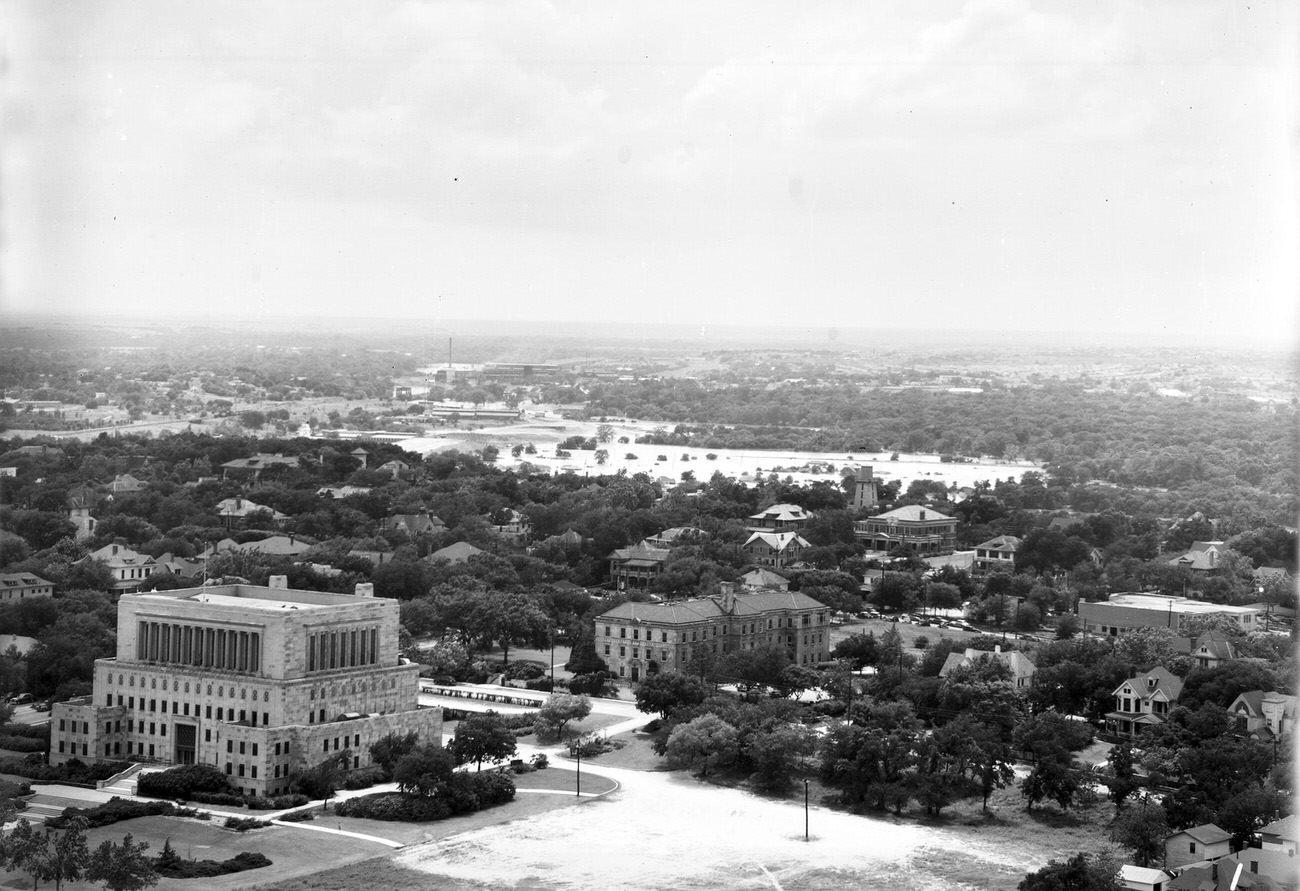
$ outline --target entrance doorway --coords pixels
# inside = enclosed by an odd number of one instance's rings
[[[176,764],[187,765],[196,764],[196,749],[197,729],[195,725],[189,724],[177,724],[174,728],[175,750],[174,760]]]

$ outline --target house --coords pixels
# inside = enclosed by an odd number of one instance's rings
[[[1014,562],[1015,554],[1021,544],[1021,539],[1008,535],[1002,535],[976,545],[973,562],[973,568],[976,572],[985,573],[1002,571],[1014,574]]]
[[[778,568],[783,568],[799,562],[802,551],[811,545],[796,531],[774,532],[760,532],[756,531],[742,544],[742,549],[757,565]]]
[[[494,518],[491,514],[486,518],[496,533],[505,538],[518,540],[526,537],[530,530],[530,525],[523,513],[513,509],[507,509],[505,513]]]
[[[363,448],[359,447],[350,452],[351,456],[359,461],[362,469],[368,468],[368,460],[369,452]]]
[[[224,499],[217,503],[216,512],[226,528],[232,528],[253,514],[258,513],[269,514],[273,522],[279,522],[289,519],[288,516],[264,505],[237,496]]]
[[[398,658],[399,604],[391,599],[288,589],[281,575],[269,587],[229,584],[141,594],[124,594],[117,604],[116,650],[113,657],[95,660],[92,695],[54,704],[51,714],[49,762],[137,761],[168,765],[206,764],[218,768],[242,796],[287,794],[294,774],[315,764],[327,753],[351,752],[344,773],[372,767],[371,747],[388,735],[414,733],[429,740],[441,738],[442,709],[418,706],[418,666]]]
[[[748,589],[775,589],[784,591],[789,589],[789,581],[782,575],[759,566],[736,579],[737,583]]]
[[[259,453],[250,457],[234,459],[221,465],[223,479],[236,478],[250,480],[255,483],[264,471],[275,469],[295,468],[299,466],[299,459],[293,456],[287,457],[280,453],[271,454]]]
[[[610,562],[610,580],[618,590],[646,588],[659,576],[671,552],[667,549],[651,547],[643,541],[631,547],[616,549],[607,558]]]
[[[1171,834],[1165,840],[1164,866],[1168,869],[1172,869],[1196,862],[1213,860],[1231,853],[1231,834],[1213,824],[1203,824]]]
[[[958,669],[970,667],[980,660],[990,660],[999,662],[1006,666],[1011,675],[1009,682],[1018,691],[1027,691],[1032,684],[1032,679],[1037,667],[1024,654],[1014,650],[1003,651],[1000,645],[996,645],[993,652],[968,648],[961,653],[950,652],[940,670],[940,677],[945,678]]]
[[[170,572],[178,578],[186,580],[203,578],[205,571],[205,564],[203,560],[178,557],[169,551],[156,558],[156,567],[155,572]]]
[[[1208,630],[1196,638],[1176,637],[1173,643],[1176,652],[1190,656],[1199,668],[1216,668],[1220,663],[1237,658],[1236,648],[1232,642],[1222,631]]]
[[[1166,883],[1173,878],[1172,874],[1162,869],[1156,868],[1141,867],[1125,863],[1120,869],[1118,878],[1123,888],[1135,891],[1165,891]]]
[[[119,474],[110,482],[108,487],[111,493],[115,495],[120,494],[127,494],[141,491],[147,487],[147,483],[140,480],[129,474]]]
[[[956,520],[930,508],[913,505],[907,505],[854,523],[854,534],[870,550],[888,552],[897,548],[909,548],[922,556],[950,554],[955,550]]]
[[[467,542],[462,541],[446,546],[431,553],[424,559],[432,564],[444,560],[452,564],[462,564],[472,557],[486,552]]]
[[[1194,571],[1207,573],[1213,571],[1217,568],[1223,555],[1228,549],[1224,541],[1194,541],[1188,551],[1167,561],[1168,565],[1185,567]]]
[[[377,471],[386,473],[395,478],[410,471],[411,467],[408,463],[399,459],[392,459],[382,464],[375,468]]]
[[[344,486],[324,487],[319,488],[316,492],[317,496],[338,499],[359,495],[369,494],[373,489],[367,486],[363,486],[343,485]]]
[[[563,533],[550,536],[544,539],[539,543],[539,547],[551,547],[558,548],[568,551],[574,551],[580,549],[587,540],[581,534],[570,528]]]
[[[799,505],[783,503],[776,504],[749,517],[747,527],[751,531],[765,531],[778,532],[800,530],[814,516]]]
[[[1125,681],[1113,693],[1116,699],[1116,709],[1105,715],[1107,730],[1113,734],[1132,737],[1138,737],[1144,728],[1162,724],[1182,693],[1183,681],[1161,666],[1156,666],[1150,670]]]
[[[134,591],[141,587],[157,568],[153,557],[139,553],[124,545],[118,544],[108,544],[89,554],[77,563],[93,560],[104,562],[114,577],[108,591],[115,593]]]
[[[39,597],[52,597],[54,592],[54,584],[42,578],[28,573],[0,573],[0,603],[4,603]]]
[[[237,551],[247,553],[257,552],[269,556],[279,556],[298,557],[314,546],[314,542],[303,539],[295,535],[272,535],[263,539],[241,543],[237,543],[232,539],[223,539],[205,550],[203,556],[207,558],[224,551]]]
[[[1058,530],[1063,532],[1067,532],[1084,524],[1087,520],[1096,515],[1092,513],[1078,512],[1072,512],[1065,514],[1052,517],[1047,526],[1048,530]]]
[[[396,514],[383,519],[382,528],[384,532],[392,532],[403,531],[412,538],[424,534],[436,534],[444,531],[448,528],[443,520],[426,512],[417,514]]]
[[[1255,847],[1248,847],[1214,860],[1200,862],[1182,867],[1175,878],[1165,886],[1165,891],[1265,891],[1297,888],[1297,862],[1295,857],[1286,852]]]
[[[1291,739],[1295,724],[1298,697],[1289,694],[1255,690],[1241,693],[1229,706],[1228,712],[1236,721],[1239,730],[1251,735],[1269,738]]]
[[[1257,607],[1223,605],[1178,596],[1138,593],[1115,593],[1103,602],[1079,602],[1078,613],[1086,632],[1106,636],[1118,636],[1138,628],[1165,627],[1176,630],[1180,628],[1184,619],[1195,616],[1219,615],[1230,619],[1247,633],[1262,628],[1261,616],[1262,610]]]
[[[786,647],[795,665],[813,665],[828,659],[830,609],[803,593],[772,590],[740,594],[731,583],[723,583],[720,595],[654,603],[628,602],[614,607],[595,618],[596,650],[618,676],[635,681],[662,671],[690,671],[694,665],[734,652],[765,647]]]
[[[98,501],[98,495],[90,488],[81,485],[69,491],[65,501],[69,517],[76,527],[75,541],[83,541],[93,536],[97,522],[89,513],[96,505]]]
[[[1261,849],[1281,851],[1293,856],[1297,854],[1297,840],[1300,836],[1300,822],[1296,815],[1292,814],[1267,824],[1259,830],[1260,843]]]
[[[707,532],[696,527],[686,526],[682,527],[673,527],[643,539],[644,544],[654,547],[669,547],[676,544],[697,542],[705,540],[711,537]]]

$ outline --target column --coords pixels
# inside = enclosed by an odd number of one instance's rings
[[[138,620],[137,627],[137,639],[136,656],[137,660],[143,661],[145,657],[147,644],[147,623]]]
[[[372,663],[377,663],[379,660],[379,654],[377,645],[378,629],[373,627],[370,631],[370,643]]]
[[[250,670],[260,674],[261,657],[260,648],[260,633],[251,633],[251,640]]]
[[[308,671],[315,671],[317,668],[317,635],[313,633],[307,634],[308,664]]]

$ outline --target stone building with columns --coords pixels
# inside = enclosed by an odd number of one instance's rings
[[[233,787],[250,796],[287,793],[292,773],[348,749],[351,770],[371,765],[370,745],[390,733],[417,732],[423,739],[440,740],[442,710],[418,707],[418,665],[404,664],[398,655],[398,602],[373,596],[369,584],[350,595],[287,589],[282,577],[272,577],[272,587],[226,584],[162,592],[124,594],[118,603],[117,656],[96,661],[93,695],[53,705],[50,762],[110,760],[168,764],[208,764],[224,771]]]

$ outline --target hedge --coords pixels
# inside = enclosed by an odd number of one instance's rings
[[[335,812],[342,816],[405,822],[430,822],[461,814],[469,813],[509,801],[515,797],[515,784],[511,776],[503,772],[492,771],[484,773],[456,773],[441,791],[433,796],[422,796],[397,792],[376,794],[349,799],[338,804]]]
[[[175,800],[200,800],[195,793],[209,793],[230,794],[230,788],[226,776],[213,766],[195,764],[179,766],[162,771],[141,774],[137,784],[138,795]],[[209,801],[205,803],[218,803]]]
[[[256,829],[265,828],[272,824],[268,821],[261,820],[254,818],[228,817],[223,824],[225,828],[234,830],[240,832]]]
[[[87,821],[88,828],[96,828],[139,817],[162,815],[188,817],[197,817],[201,815],[194,809],[179,807],[166,801],[138,802],[114,796],[107,802],[92,808],[68,807],[59,815],[47,819],[44,825],[56,829],[65,828],[71,820],[79,817]]]
[[[272,865],[272,861],[263,854],[255,852],[242,852],[233,858],[224,861],[204,860],[180,860],[169,863],[156,862],[155,866],[160,876],[177,879],[208,878],[260,868]]]
[[[16,752],[28,753],[48,751],[48,739],[44,740],[22,736],[0,735],[0,749]]]
[[[22,759],[0,759],[0,774],[10,774],[43,782],[60,782],[73,784],[92,785],[99,780],[107,779],[124,770],[129,766],[129,762],[98,762],[89,765],[75,758],[59,765],[48,765],[43,763],[44,758],[34,753]]]

